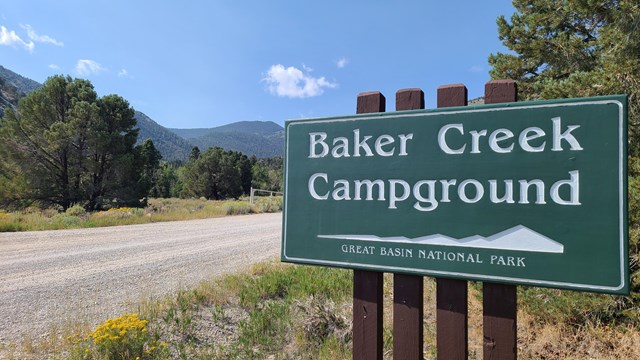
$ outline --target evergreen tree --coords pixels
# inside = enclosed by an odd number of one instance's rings
[[[514,54],[499,53],[490,55],[491,75],[493,79],[509,78],[518,81],[519,95],[522,99],[544,99],[578,97],[625,93],[629,95],[630,153],[636,156],[640,153],[640,143],[637,132],[640,120],[640,4],[635,0],[589,0],[567,1],[543,0],[514,0],[513,4],[516,9],[509,22],[502,15],[497,21],[499,38]]]
[[[132,164],[133,152],[137,134],[134,112],[126,100],[113,94],[99,99],[90,81],[60,76],[55,76],[48,79],[42,87],[20,100],[17,110],[8,109],[0,124],[0,159],[6,168],[13,168],[23,176],[26,186],[12,196],[27,201],[36,202],[46,206],[53,204],[65,209],[76,203],[82,204],[89,210],[97,209],[117,197],[126,194],[121,191],[136,174]]]
[[[248,185],[250,189],[251,181],[250,162],[246,156],[234,151],[226,151],[218,147],[210,148],[200,155],[197,159],[189,161],[185,166],[181,176],[181,182],[183,187],[181,196],[186,197],[204,197],[208,199],[215,199],[238,198],[244,193],[249,193],[244,188]]]
[[[199,158],[201,153],[199,147],[196,146],[192,148],[189,158],[189,161],[196,160]]]
[[[612,302],[609,306],[624,315],[631,312],[637,313],[636,304],[640,303],[640,241],[638,229],[640,222],[640,21],[640,3],[636,0],[584,0],[566,1],[544,0],[514,0],[513,4],[516,9],[509,22],[502,16],[497,19],[499,38],[514,54],[497,53],[489,56],[489,62],[492,66],[491,75],[493,79],[509,78],[518,81],[519,95],[522,99],[546,99],[618,94],[627,94],[629,103],[629,211],[630,239],[629,243],[632,301],[622,303]]]
[[[282,184],[283,176],[283,157],[274,157],[272,158],[268,158],[256,160],[252,167],[252,185],[254,188],[273,191],[282,192],[283,190]]]
[[[181,184],[179,180],[178,169],[175,165],[162,161],[158,171],[158,176],[154,186],[150,192],[150,196],[155,197],[163,198],[178,197],[181,191]]]
[[[154,189],[159,177],[160,162],[162,158],[161,153],[157,149],[151,139],[146,139],[142,144],[136,147],[136,162],[141,172],[138,182],[139,192],[143,197],[149,195],[152,197],[159,197],[157,191],[151,191]]]

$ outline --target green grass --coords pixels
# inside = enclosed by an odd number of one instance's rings
[[[247,200],[235,200],[217,201],[201,199],[150,199],[147,208],[115,208],[104,211],[88,213],[79,205],[74,205],[65,212],[59,212],[53,209],[44,209],[30,208],[17,212],[7,212],[0,209],[0,232],[51,230],[102,227],[172,221],[199,219],[232,215],[282,211],[282,197],[258,197],[255,204],[251,206]]]
[[[51,334],[45,351],[33,342],[22,346],[27,358],[116,359],[111,354],[123,353],[123,349],[147,359],[351,359],[352,271],[339,269],[284,264],[273,261],[258,264],[245,271],[204,282],[192,289],[182,290],[165,299],[151,299],[140,304],[137,312],[146,322],[146,333],[132,333],[129,338],[99,345],[90,334],[99,333],[99,327],[89,330],[85,327],[65,329],[64,334],[73,334],[59,344]],[[521,288],[519,292],[519,353],[523,359],[637,358],[640,354],[640,325],[633,314],[626,314],[616,304],[617,297],[547,289]],[[483,344],[482,334],[481,283],[470,283],[469,290],[469,359],[481,359]],[[435,359],[435,280],[425,277],[425,359]],[[385,273],[383,334],[385,358],[391,358],[393,338],[392,330],[393,276]],[[24,353],[9,358],[25,358]],[[625,308],[637,313],[637,308]]]
[[[136,349],[150,350],[152,344],[162,344],[167,348],[155,353],[146,352],[140,359],[163,359],[168,356],[173,359],[263,359],[273,355],[275,359],[295,359],[316,358],[320,353],[325,358],[350,358],[350,324],[348,307],[338,307],[333,304],[348,304],[351,300],[352,273],[346,270],[289,265],[272,262],[257,264],[248,271],[205,282],[193,289],[180,291],[172,297],[145,303],[140,306],[140,318],[148,321],[148,337],[137,336]],[[116,341],[112,342],[117,349],[98,348],[86,334],[68,340],[68,350],[58,355],[70,359],[103,359],[98,355],[117,350],[124,345]],[[220,335],[211,337],[211,333],[223,333],[226,328],[233,329],[226,338]],[[148,343],[140,344],[140,339],[144,339]]]

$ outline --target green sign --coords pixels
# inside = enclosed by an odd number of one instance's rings
[[[625,95],[593,98],[464,107],[288,121],[286,125],[285,183],[282,260],[288,262],[416,274],[620,294],[628,293],[627,184],[627,101]]]

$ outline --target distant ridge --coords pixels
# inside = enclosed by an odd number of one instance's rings
[[[248,156],[254,155],[259,158],[282,156],[284,145],[284,129],[279,125],[270,121],[242,121],[213,128],[195,129],[167,129],[156,122],[140,111],[136,111],[135,116],[137,120],[139,130],[138,145],[147,139],[151,139],[166,161],[186,161],[193,147],[198,146],[202,152],[210,147],[217,146],[225,149],[238,151]],[[16,108],[20,98],[41,87],[40,83],[20,75],[0,65],[0,116],[3,116],[4,107]]]
[[[202,150],[215,146],[221,147],[225,149],[237,151],[247,155],[254,155],[259,158],[282,156],[284,148],[284,128],[274,122],[268,121],[242,121],[212,128],[182,129],[169,128],[169,130],[182,137]]]
[[[8,107],[16,110],[19,99],[34,90],[38,89],[42,85],[37,82],[22,76],[7,69],[0,65],[0,117],[4,116],[4,109]]]
[[[162,126],[158,124],[142,112],[136,110],[135,115],[138,127],[140,130],[138,136],[138,145],[147,139],[151,139],[158,150],[162,155],[164,160],[169,161],[187,161],[193,147],[191,143]]]
[[[406,243],[415,244],[448,246],[472,248],[479,248],[501,250],[508,250],[551,253],[563,253],[565,249],[563,245],[522,225],[519,225],[488,237],[483,237],[479,235],[475,235],[460,239],[456,239],[445,235],[439,234],[424,236],[416,238],[396,237],[380,237],[372,235],[318,235],[319,238],[366,241]]]
[[[0,65],[0,78],[4,79],[7,83],[16,87],[17,89],[23,96],[41,87],[42,84],[18,74]]]

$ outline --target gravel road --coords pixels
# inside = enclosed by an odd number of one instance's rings
[[[89,229],[14,233],[0,233],[0,343],[18,342],[26,338],[35,340],[48,336],[55,327],[68,322],[85,321],[95,325],[111,317],[118,316],[128,311],[136,311],[138,302],[151,297],[158,298],[195,285],[204,280],[244,268],[253,263],[276,257],[280,252],[281,213],[216,218],[211,219]]]

